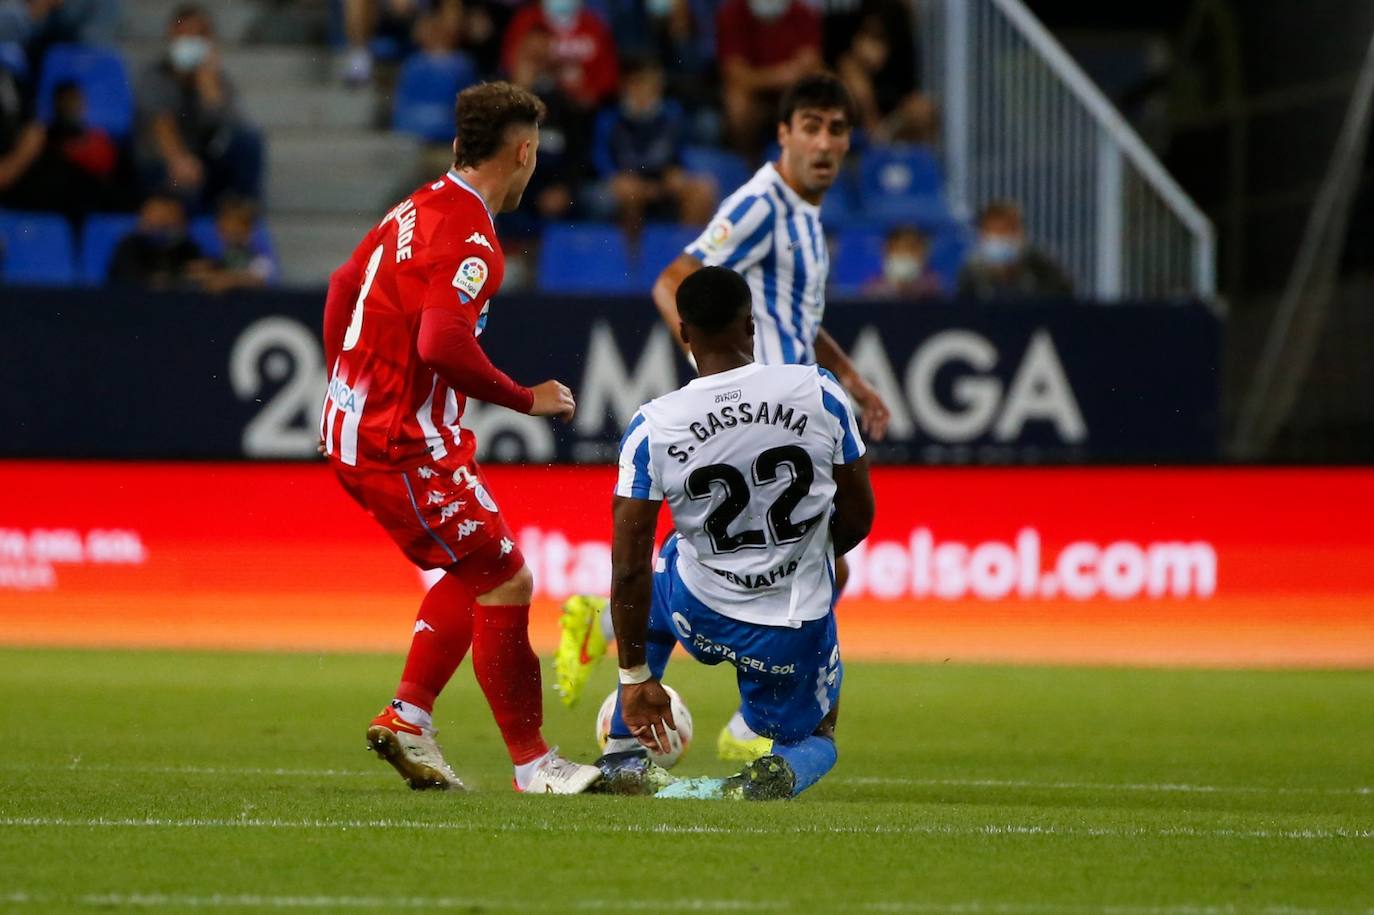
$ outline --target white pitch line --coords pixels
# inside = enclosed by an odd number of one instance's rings
[[[529,901],[463,897],[224,894],[202,895],[149,893],[88,894],[65,897],[42,893],[13,892],[0,895],[0,903],[15,905],[73,905],[104,908],[265,908],[338,910],[356,908],[383,909],[483,909],[518,908],[525,911],[537,911]],[[846,909],[879,913],[917,913],[921,915],[1033,915],[1040,912],[1061,915],[1374,915],[1374,909],[1336,909],[1272,905],[1250,906],[1188,904],[1159,906],[1038,903],[987,903],[976,901],[949,903],[895,900],[871,902],[847,901]],[[779,900],[688,899],[594,899],[564,900],[547,905],[544,910],[639,911],[687,910],[696,911],[777,911],[793,908],[791,903]]]
[[[827,780],[828,783],[862,786],[902,785],[921,787],[1012,788],[1056,790],[1084,790],[1150,793],[1280,794],[1350,796],[1374,796],[1374,787],[1297,787],[1241,785],[1207,785],[1180,783],[1108,783],[1022,780],[853,776]],[[61,767],[70,772],[207,775],[216,776],[257,776],[319,778],[367,778],[388,776],[390,771],[383,768],[363,770],[212,766],[140,766],[113,764],[88,764],[75,760]],[[51,772],[54,767],[49,764],[0,762],[0,769]]]
[[[854,785],[900,785],[934,787],[978,787],[1065,790],[1087,790],[1174,793],[1241,793],[1248,794],[1355,795],[1374,796],[1374,787],[1296,787],[1274,786],[1224,786],[1177,783],[1125,783],[1051,782],[1028,780],[970,779],[930,779],[899,777],[859,777],[837,778],[838,783]]]
[[[1050,825],[998,824],[955,826],[937,824],[853,826],[819,825],[787,825],[774,829],[759,827],[659,824],[647,826],[611,823],[579,824],[553,821],[523,824],[409,820],[215,818],[120,818],[2,817],[0,827],[19,828],[146,828],[201,829],[240,828],[295,830],[319,830],[380,829],[471,832],[475,833],[543,831],[579,834],[757,835],[806,834],[973,836],[1034,836],[1096,838],[1200,838],[1310,840],[1374,839],[1374,829],[1318,828],[1296,829],[1249,829],[1178,827],[1151,828],[1131,827],[1066,827]]]

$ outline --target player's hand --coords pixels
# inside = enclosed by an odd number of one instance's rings
[[[861,411],[860,424],[865,438],[874,441],[880,441],[885,437],[891,418],[891,413],[876,389],[861,378],[855,378],[850,389],[851,396]]]
[[[653,752],[667,754],[679,747],[681,743],[672,714],[671,699],[658,680],[650,679],[640,684],[621,684],[620,691],[622,716],[629,731],[643,746]]]
[[[560,382],[552,379],[535,386],[531,389],[534,396],[533,404],[530,410],[530,415],[539,416],[556,416],[566,422],[571,421],[577,407],[571,390]]]

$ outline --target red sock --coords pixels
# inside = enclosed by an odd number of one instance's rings
[[[529,605],[484,605],[474,602],[475,623],[473,637],[474,670],[514,764],[519,765],[533,761],[546,753],[548,748],[541,735],[542,717],[542,688],[539,660],[531,648],[528,632]]]
[[[456,576],[446,574],[428,591],[417,616],[413,638],[399,685],[395,697],[432,713],[435,699],[449,681],[473,642],[473,594]]]

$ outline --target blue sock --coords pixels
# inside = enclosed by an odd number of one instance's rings
[[[813,735],[793,744],[781,745],[775,743],[772,752],[786,761],[795,774],[794,797],[813,785],[834,767],[838,756],[836,745],[830,738]]]
[[[645,644],[647,665],[654,677],[661,680],[676,642],[672,635],[662,639],[650,632]],[[623,739],[631,737],[622,717],[619,697],[617,693],[617,701],[608,737],[615,739]]]

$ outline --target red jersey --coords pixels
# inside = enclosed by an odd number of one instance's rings
[[[421,358],[417,338],[425,309],[453,309],[474,336],[483,332],[491,299],[503,281],[504,261],[491,214],[481,196],[451,170],[446,176],[418,190],[397,205],[365,237],[333,279],[325,321],[325,355],[331,374],[322,413],[321,434],[327,454],[344,465],[368,469],[407,467],[447,457],[466,463],[475,451],[475,436],[460,424],[467,398]],[[351,297],[351,312],[337,306],[334,297]],[[348,315],[347,329],[342,329],[342,315]]]

